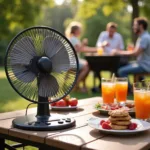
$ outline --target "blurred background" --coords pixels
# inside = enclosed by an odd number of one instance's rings
[[[89,44],[91,46],[95,46],[98,36],[100,32],[105,30],[106,24],[111,21],[118,23],[118,31],[123,37],[126,46],[129,43],[134,43],[135,37],[132,31],[132,22],[134,18],[140,16],[144,16],[150,19],[150,0],[88,0],[0,0],[0,62],[0,107],[0,112],[11,111],[13,110],[25,108],[28,103],[27,101],[19,100],[22,99],[19,95],[15,93],[8,83],[7,78],[6,80],[4,69],[3,70],[5,52],[8,45],[11,39],[19,32],[26,28],[39,25],[48,26],[54,28],[64,34],[66,26],[72,21],[80,21],[83,25],[83,33],[81,38],[88,38]],[[87,96],[87,94],[73,93],[73,96],[76,96],[77,98],[81,98],[93,96],[90,92]],[[88,87],[92,86],[92,82],[88,82]],[[87,81],[92,81],[91,76],[89,76]],[[103,76],[109,76],[106,72]]]
[[[4,55],[7,46],[12,38],[19,32],[25,28],[32,26],[38,25],[42,25],[47,26],[54,28],[64,34],[65,29],[68,24],[72,21],[77,20],[75,21],[80,21],[83,25],[83,30],[84,28],[83,34],[81,38],[88,38],[90,46],[94,46],[100,32],[104,30],[107,23],[111,21],[118,23],[118,30],[123,36],[125,43],[129,43],[134,39],[132,33],[132,29],[131,27],[133,18],[140,16],[144,16],[150,18],[150,1],[148,0],[88,0],[10,0],[0,0],[0,11],[1,9],[0,18],[0,64],[2,67],[4,60]]]

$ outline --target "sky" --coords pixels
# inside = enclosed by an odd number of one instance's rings
[[[64,1],[65,0],[55,0],[55,2],[57,5],[61,5]]]
[[[61,5],[64,1],[65,0],[55,0],[55,2],[57,5]],[[84,0],[77,0],[81,2]]]

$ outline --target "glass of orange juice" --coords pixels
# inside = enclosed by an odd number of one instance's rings
[[[104,50],[103,49],[102,47],[99,47],[97,51],[98,55],[103,55]]]
[[[102,86],[101,90],[102,88],[102,93],[103,103],[107,104],[112,103],[114,103],[115,93],[115,85],[114,81],[113,81],[110,79],[106,79],[102,78],[102,83],[101,88]]]
[[[136,82],[138,83],[134,83],[134,98],[135,106],[136,118],[146,120],[150,118],[150,91],[149,86],[148,88],[146,84],[145,86],[140,82]]]
[[[127,47],[128,52],[129,51],[133,51],[134,49],[134,45],[133,44],[129,44]]]
[[[116,92],[116,98],[117,102],[125,102],[127,98],[128,86],[128,80],[125,76],[125,78],[116,78],[116,82],[115,86]]]

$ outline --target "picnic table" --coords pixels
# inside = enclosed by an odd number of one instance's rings
[[[64,129],[66,130],[48,131],[30,131],[17,129],[13,127],[12,126],[12,121],[15,117],[24,115],[25,114],[25,110],[3,113],[0,114],[0,150],[4,150],[4,142],[6,139],[22,143],[28,145],[36,146],[37,147],[41,150],[49,150],[47,149],[56,150],[97,150],[140,150],[138,149],[146,150],[150,149],[150,131],[136,135],[130,136],[114,136],[107,134],[103,134],[96,130],[88,126],[87,121],[89,118],[94,116],[99,117],[106,117],[99,114],[99,112],[95,110],[94,105],[98,102],[102,101],[101,97],[96,97],[94,98],[90,98],[82,100],[79,101],[78,110],[74,111],[66,111],[62,112],[58,111],[52,112],[50,113],[57,114],[62,114],[75,118],[76,122],[76,126],[72,128]],[[32,108],[28,110],[28,114],[36,113],[36,108]]]

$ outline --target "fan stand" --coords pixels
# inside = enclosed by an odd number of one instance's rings
[[[74,125],[75,127],[75,120],[71,118],[66,117],[66,115],[59,115],[53,114],[55,115],[50,115],[50,111],[49,107],[48,98],[39,97],[39,102],[41,101],[44,102],[44,101],[47,103],[40,104],[42,103],[38,103],[37,110],[37,115],[34,114],[30,115],[29,115],[18,117],[17,118],[12,121],[14,127],[25,130],[45,131],[59,130],[73,127]]]

